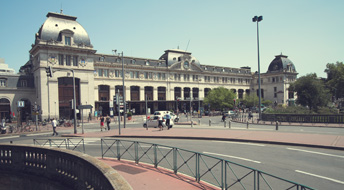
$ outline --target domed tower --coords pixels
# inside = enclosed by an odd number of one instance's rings
[[[96,50],[94,50],[87,32],[82,25],[77,22],[77,17],[66,15],[62,13],[55,13],[49,12],[45,21],[41,26],[35,36],[35,41],[30,51],[30,59],[21,69],[22,72],[33,74],[36,89],[36,93],[32,101],[36,102],[42,109],[42,118],[63,117],[69,119],[71,114],[71,109],[70,102],[73,96],[73,76],[75,79],[76,103],[77,107],[81,102],[93,102],[93,98],[94,90],[88,86],[93,86],[94,82],[93,76],[94,69],[93,58]],[[46,68],[51,67],[53,71],[53,77],[47,77]],[[88,96],[81,96],[86,93]],[[59,115],[62,113],[66,115]]]
[[[261,74],[261,82],[262,98],[267,100],[271,100],[275,104],[287,104],[289,105],[294,104],[295,93],[288,90],[290,84],[296,80],[298,74],[296,71],[295,66],[291,60],[285,55],[279,54],[281,55],[276,55],[269,65],[267,72]],[[258,81],[253,79],[255,88],[258,89]],[[256,73],[253,77],[258,78]]]
[[[293,62],[288,59],[288,56],[282,55],[282,54],[280,55],[276,55],[275,58],[270,64],[267,72],[269,73],[272,72],[287,72],[296,73],[296,70],[294,65]]]

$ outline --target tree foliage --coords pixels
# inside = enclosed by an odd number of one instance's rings
[[[204,99],[204,104],[209,104],[211,109],[215,110],[219,110],[232,109],[233,107],[234,102],[233,99],[236,99],[236,94],[230,90],[223,87],[220,87],[212,89]]]
[[[259,98],[255,93],[251,93],[248,95],[246,95],[242,101],[245,106],[249,108],[256,106],[258,106],[259,102]]]
[[[329,89],[333,95],[337,98],[343,98],[344,96],[344,87],[343,89],[344,83],[344,66],[343,62],[336,62],[336,64],[332,63],[328,63],[326,66],[325,73],[327,73],[326,85],[330,88]]]
[[[300,77],[297,81],[290,85],[289,90],[294,91],[296,92],[297,96],[297,103],[302,105],[303,106],[307,106],[311,110],[316,110],[321,106],[326,106],[330,99],[330,97],[328,91],[325,87],[324,82],[319,79],[318,79],[316,74],[315,73],[313,74],[309,74],[305,76]]]

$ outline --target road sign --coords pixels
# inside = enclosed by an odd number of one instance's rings
[[[79,104],[78,109],[91,109],[94,107],[91,105],[80,105]]]

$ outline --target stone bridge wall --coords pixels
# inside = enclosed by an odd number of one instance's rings
[[[0,190],[4,189],[8,190],[49,189],[59,189],[63,190],[84,189],[105,190],[116,189],[131,190],[131,187],[122,176],[119,175],[114,169],[97,159],[85,154],[69,150],[62,149],[38,147],[23,145],[16,145],[0,144]]]

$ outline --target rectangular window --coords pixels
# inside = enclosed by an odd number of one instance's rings
[[[144,74],[144,78],[147,79],[148,79],[148,72],[145,72]]]
[[[161,73],[158,73],[157,76],[158,80],[161,80]]]
[[[104,77],[108,77],[109,76],[108,71],[109,70],[105,69],[103,71],[103,75]]]
[[[134,72],[132,71],[130,71],[130,78],[134,78]]]
[[[138,80],[139,76],[139,72],[137,70],[135,73],[135,78],[137,78]]]
[[[0,79],[0,87],[6,87],[6,79]]]
[[[64,59],[63,61],[64,57],[62,54],[59,54],[58,58],[59,56],[59,65],[64,65]]]
[[[20,80],[20,86],[23,87],[27,87],[27,80]]]
[[[78,56],[73,56],[73,66],[78,66]]]
[[[101,77],[103,76],[103,69],[98,69],[98,76]]]
[[[166,74],[164,73],[162,73],[162,80],[166,80]]]
[[[71,66],[71,56],[70,55],[66,55],[66,64],[67,66]]]
[[[66,45],[70,46],[71,44],[71,37],[69,37],[65,36],[65,45]]]
[[[119,71],[117,70],[115,70],[115,77],[119,77]]]
[[[148,74],[148,78],[150,79],[154,78],[151,76],[153,76],[152,72],[149,72]]]

